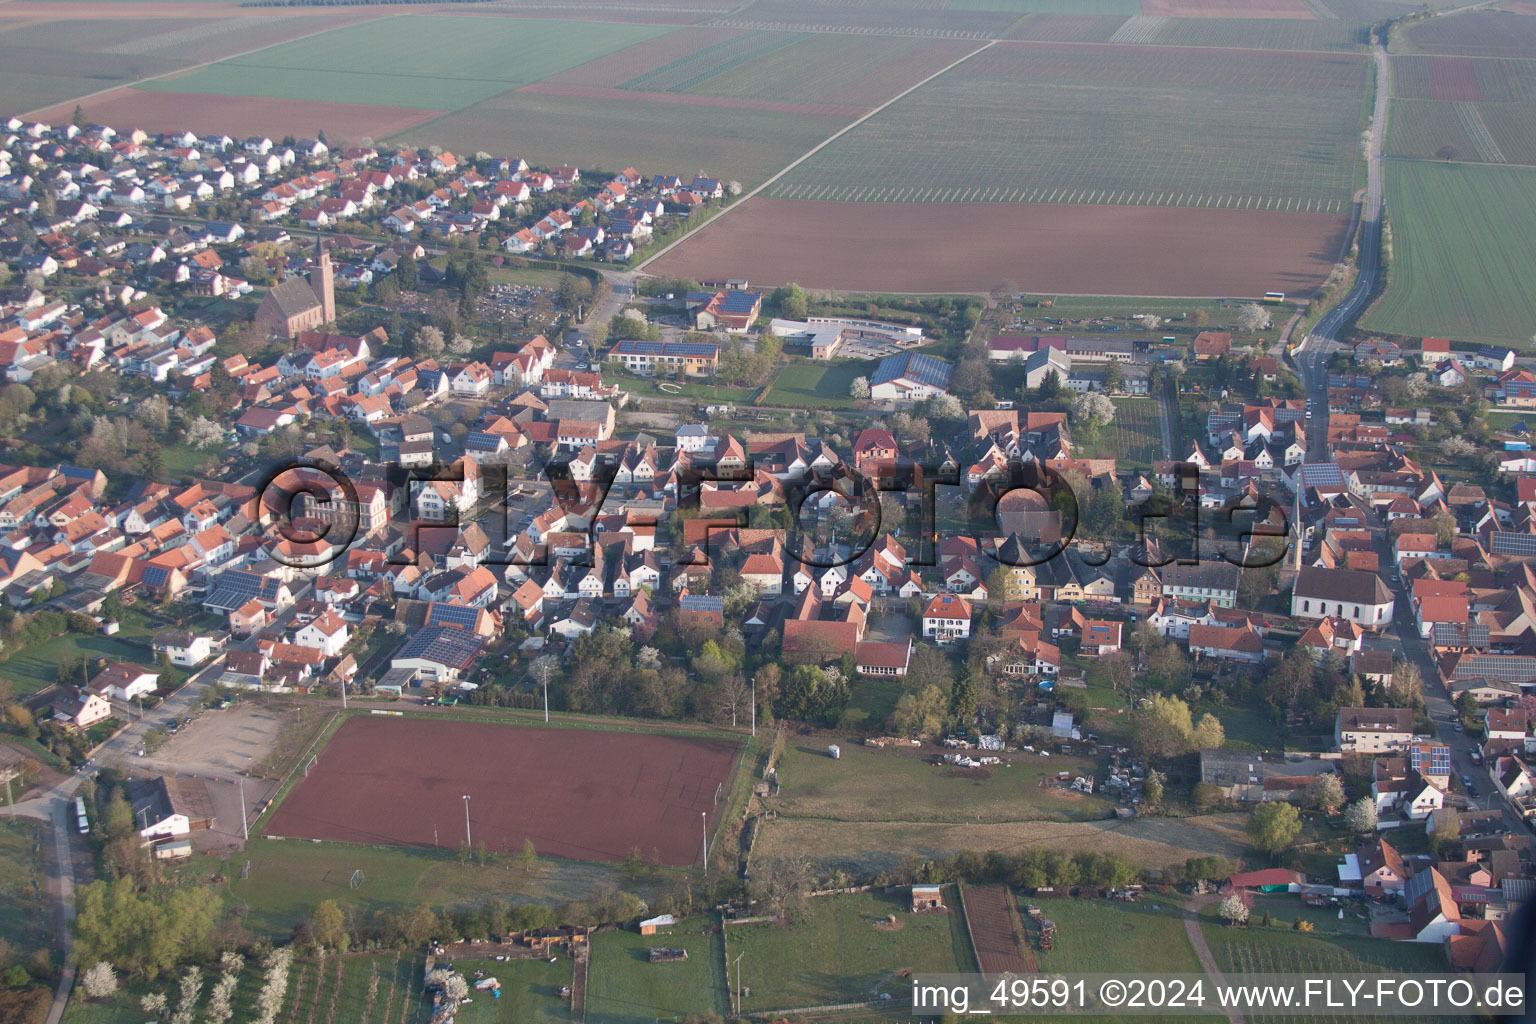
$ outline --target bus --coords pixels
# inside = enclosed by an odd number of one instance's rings
[[[84,802],[83,798],[76,797],[75,802],[75,808],[77,819],[78,832],[81,836],[88,834],[88,821]]]
[[[1286,297],[1284,292],[1271,291],[1264,293],[1263,300],[1265,303],[1276,304],[1280,304],[1284,302]]]

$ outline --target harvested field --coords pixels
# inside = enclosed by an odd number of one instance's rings
[[[808,286],[853,291],[924,292],[984,292],[1006,277],[1032,292],[1166,296],[1256,295],[1271,289],[1306,295],[1324,280],[1339,256],[1348,216],[1202,209],[1044,204],[932,204],[820,203],[756,197],[704,229],[646,269],[656,273],[689,277],[742,276],[767,285],[796,281]]]
[[[795,167],[767,193],[775,198],[899,202],[1100,202],[1336,213],[1346,212],[1354,190],[1367,63],[1356,54],[1267,53],[1124,45],[1047,44],[1011,41],[988,48],[890,106]]]
[[[710,107],[733,110],[751,110],[836,118],[852,120],[865,113],[865,108],[817,104],[804,104],[779,101],[730,98],[662,92],[646,92],[586,86],[534,83],[520,88],[519,92],[538,95],[559,96],[624,103],[639,102],[675,105],[689,107]]]
[[[1527,57],[1536,50],[1536,17],[1502,11],[1475,11],[1451,17],[1433,18],[1410,26],[1406,33],[1408,43],[1421,53],[1478,56]]]
[[[701,50],[744,35],[746,30],[694,26],[645,40],[550,76],[543,80],[544,84],[617,87],[643,73],[686,59]]]
[[[546,79],[530,89],[569,95],[598,95],[590,92],[568,92],[568,87],[619,89],[635,92],[637,100],[672,94],[733,99],[752,103],[799,104],[809,108],[868,110],[964,55],[973,45],[958,41],[870,35],[850,38],[829,34],[704,28],[685,29],[639,44]],[[755,106],[751,109],[792,109],[788,107]]]
[[[390,140],[417,145],[438,144],[453,150],[513,152],[539,165],[567,162],[586,168],[618,169],[632,165],[650,173],[692,174],[701,169],[721,178],[739,180],[751,188],[847,123],[847,119],[768,111],[668,103],[630,102],[548,95],[516,90],[415,127]]]
[[[728,782],[737,744],[724,740],[635,733],[604,733],[453,721],[368,718],[347,720],[321,752],[319,760],[272,815],[271,834],[369,844],[457,847],[465,820],[461,794],[469,794],[473,839],[498,852],[515,852],[530,838],[541,855],[618,862],[636,847],[666,865],[685,866],[698,860],[700,812],[714,814],[716,785]]]
[[[853,34],[865,33],[979,39],[995,38],[1006,30],[1020,16],[1016,10],[966,10],[910,7],[895,11],[889,6],[870,4],[814,4],[799,0],[758,0],[737,13],[714,21],[717,26],[796,31],[835,31]]]
[[[261,17],[192,18],[188,17],[83,19],[22,22],[10,31],[0,33],[0,100],[8,111],[18,113],[69,100],[153,76],[171,73],[201,63],[382,15],[376,7],[323,18],[265,14]],[[74,14],[78,4],[49,5],[56,20],[60,14]],[[125,3],[119,7],[135,10],[143,5]],[[176,8],[201,7],[194,4],[176,4]]]
[[[1028,937],[1022,932],[1022,924],[1010,890],[1002,885],[967,886],[963,890],[964,909],[981,972],[985,974],[1032,974],[1038,971],[1035,959],[1028,949]]]
[[[1004,34],[1004,38],[1056,42],[1107,42],[1126,22],[1126,17],[1045,13],[1024,16]]]
[[[1369,42],[1368,28],[1362,24],[1336,19],[1306,21],[1298,19],[1211,19],[1169,18],[1152,41],[1157,45],[1237,47],[1270,50],[1350,51],[1364,48]]]
[[[354,141],[364,137],[378,138],[397,133],[440,113],[407,108],[318,101],[279,100],[264,97],[230,96],[164,92],[126,87],[92,98],[83,104],[90,119],[124,129],[136,127],[152,132],[183,128],[200,134],[218,132],[236,136],[263,135],[279,138],[289,135],[312,137],[322,129],[332,141]],[[41,120],[67,121],[74,107],[73,101],[36,112]]]
[[[1141,0],[1142,14],[1180,18],[1242,18],[1311,20],[1317,16],[1303,0]]]

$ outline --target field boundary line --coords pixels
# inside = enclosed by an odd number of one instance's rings
[[[995,45],[996,40],[988,40],[982,45],[897,94],[837,131],[800,156],[763,182],[741,196],[739,200],[717,214],[706,226],[713,227],[747,201],[761,193],[818,152],[913,92]],[[686,240],[694,232],[688,232],[660,249],[632,268],[632,272],[643,273],[646,267]]]
[[[350,26],[346,25],[332,25],[284,41],[262,45],[248,50],[130,81],[116,83],[108,87],[72,98],[65,98],[19,115],[24,118],[35,118],[38,112],[71,103],[80,105],[87,101],[121,89],[131,89],[146,83],[200,70],[216,64],[240,59],[270,48],[296,42]],[[404,16],[410,11],[398,11],[366,19],[352,24],[364,24]]]

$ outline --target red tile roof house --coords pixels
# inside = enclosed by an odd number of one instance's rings
[[[922,614],[922,635],[942,644],[958,639],[964,639],[969,636],[972,613],[971,606],[965,598],[951,594],[942,594],[929,601]]]

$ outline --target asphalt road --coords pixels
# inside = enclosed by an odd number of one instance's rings
[[[1367,185],[1362,199],[1357,278],[1352,288],[1336,306],[1319,319],[1296,353],[1296,360],[1305,387],[1310,417],[1308,440],[1308,461],[1327,461],[1330,456],[1327,443],[1328,408],[1327,379],[1327,362],[1338,343],[1338,334],[1364,306],[1373,290],[1379,270],[1383,197],[1382,182],[1382,136],[1385,126],[1389,86],[1389,58],[1384,46],[1378,45],[1374,55],[1376,63],[1376,94],[1367,152]]]
[[[1375,50],[1377,77],[1376,97],[1367,156],[1367,185],[1362,199],[1358,262],[1359,272],[1353,287],[1335,307],[1321,317],[1295,354],[1306,393],[1309,418],[1308,462],[1320,462],[1332,459],[1327,439],[1328,421],[1327,361],[1339,344],[1338,335],[1363,308],[1373,290],[1380,267],[1381,225],[1383,201],[1381,147],[1388,95],[1389,61],[1384,45]],[[1480,808],[1500,808],[1504,815],[1504,828],[1522,828],[1522,822],[1502,798],[1496,796],[1484,767],[1473,764],[1470,754],[1477,745],[1471,736],[1454,730],[1457,717],[1448,691],[1441,683],[1428,646],[1419,634],[1411,610],[1410,593],[1401,577],[1387,581],[1395,597],[1394,628],[1386,636],[1369,642],[1372,647],[1389,650],[1415,665],[1424,681],[1423,696],[1438,737],[1451,747],[1453,768],[1459,790],[1461,776],[1471,776],[1481,795],[1469,802]],[[1376,530],[1375,547],[1383,567],[1392,564],[1386,531]]]

